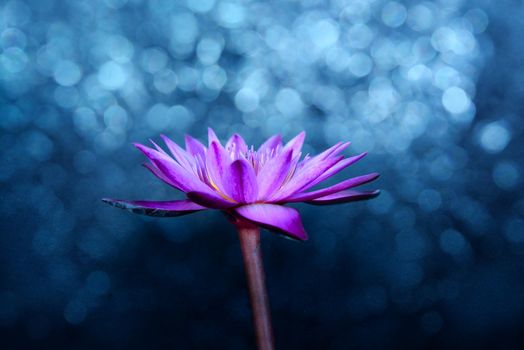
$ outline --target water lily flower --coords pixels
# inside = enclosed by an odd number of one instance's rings
[[[341,155],[342,151],[348,147],[349,143],[340,142],[316,156],[302,158],[301,150],[306,134],[301,133],[284,145],[279,135],[271,137],[256,150],[253,146],[249,147],[241,136],[234,134],[223,147],[212,128],[208,130],[209,143],[207,147],[192,137],[186,136],[184,149],[166,136],[161,134],[169,153],[152,141],[153,148],[138,144],[134,144],[150,161],[144,166],[161,180],[185,194],[187,199],[168,201],[136,201],[104,199],[108,204],[137,213],[153,216],[170,217],[183,215],[209,209],[222,210],[237,227],[247,278],[258,350],[274,350],[274,344],[267,289],[265,283],[260,242],[260,227],[267,228],[297,240],[307,240],[307,235],[297,210],[284,204],[302,202],[315,205],[337,204],[368,199],[378,196],[379,191],[358,191],[353,189],[379,177],[376,172],[348,179],[317,190],[311,189],[363,158],[365,153],[348,158]]]
[[[134,144],[150,161],[143,165],[165,183],[185,193],[187,199],[167,201],[134,201],[110,199],[103,199],[109,204],[138,213],[151,216],[170,217],[183,215],[209,209],[217,209],[225,212],[230,217],[255,224],[298,240],[307,240],[307,234],[302,224],[300,216],[296,209],[284,206],[288,203],[304,202],[315,205],[337,204],[369,199],[377,196],[379,191],[358,191],[353,188],[375,180],[379,175],[375,173],[354,177],[324,188],[310,191],[314,186],[318,185],[364,157],[366,153],[347,158],[340,154],[349,146],[349,142],[340,142],[316,156],[311,157],[306,155],[303,159],[301,151],[305,137],[305,131],[299,134],[284,145],[279,134],[270,138],[255,150],[253,146],[249,147],[240,135],[234,134],[223,147],[213,130],[209,127],[208,134],[209,143],[207,147],[197,140],[189,136],[185,136],[185,149],[164,135],[161,135],[169,153],[152,141],[153,148],[140,144]]]

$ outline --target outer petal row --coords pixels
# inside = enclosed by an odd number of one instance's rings
[[[361,191],[345,190],[347,191],[342,191],[329,195],[322,197],[320,197],[310,201],[307,201],[308,204],[321,205],[339,204],[344,203],[356,201],[365,200],[377,197],[380,194],[380,190],[370,191]]]
[[[329,187],[310,192],[306,192],[292,195],[284,201],[291,202],[297,202],[313,200],[318,198],[327,196],[355,187],[359,186],[372,181],[379,177],[379,173],[372,173],[348,179]]]
[[[301,221],[298,211],[292,208],[271,204],[251,204],[235,208],[234,211],[243,218],[269,229],[278,231],[294,239],[303,240],[307,240],[307,235]],[[207,209],[207,208],[188,200],[164,201],[132,201],[112,199],[103,199],[103,201],[113,206],[138,214],[157,217],[173,217],[185,215]]]
[[[113,206],[120,208],[125,209],[134,213],[151,216],[160,217],[171,217],[185,215],[198,211],[207,209],[207,208],[199,205],[188,200],[164,201],[131,201],[111,199],[101,199],[105,202]]]

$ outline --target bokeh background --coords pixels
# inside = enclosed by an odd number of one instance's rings
[[[289,139],[301,130],[307,130],[306,152],[315,153],[340,140],[353,141],[347,155],[369,150],[369,156],[346,172],[347,176],[378,170],[383,176],[372,186],[384,191],[376,200],[334,207],[298,206],[311,239],[301,244],[264,232],[263,245],[277,341],[279,349],[380,349],[521,348],[524,344],[524,270],[523,129],[524,69],[523,64],[524,4],[517,0],[486,1],[445,0],[435,1],[341,0],[264,1],[192,0],[1,0],[0,5],[0,336],[2,349],[249,349],[254,343],[240,252],[235,232],[219,212],[205,212],[170,220],[141,217],[103,205],[99,198],[172,199],[180,196],[139,166],[145,159],[130,145],[164,133],[181,142],[185,132],[203,139],[211,125],[223,140],[236,131],[255,145],[276,132]]]

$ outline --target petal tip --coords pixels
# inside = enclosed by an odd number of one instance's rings
[[[172,141],[169,137],[164,134],[160,134],[160,138],[165,142],[169,142]]]
[[[283,233],[274,231],[277,235],[285,239],[287,239],[296,242],[303,243],[309,240],[307,233],[302,236],[293,236]],[[273,230],[267,229],[271,231]]]
[[[119,207],[120,203],[120,200],[113,199],[107,198],[102,198],[101,200],[102,202],[114,207]]]
[[[211,143],[212,140],[219,142],[218,139],[218,138],[214,130],[210,127],[208,127],[208,141]]]
[[[296,234],[294,237],[295,239],[296,240],[300,242],[304,242],[309,240],[309,237],[307,233],[303,227],[302,226],[301,232]]]
[[[148,151],[152,150],[151,148],[139,143],[133,143],[134,148],[135,147],[145,155],[147,156],[150,152]]]

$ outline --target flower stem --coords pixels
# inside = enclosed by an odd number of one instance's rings
[[[258,350],[274,350],[274,343],[268,295],[265,283],[265,276],[263,266],[260,239],[260,230],[257,226],[246,223],[237,224],[237,226],[248,285],[257,345]]]

